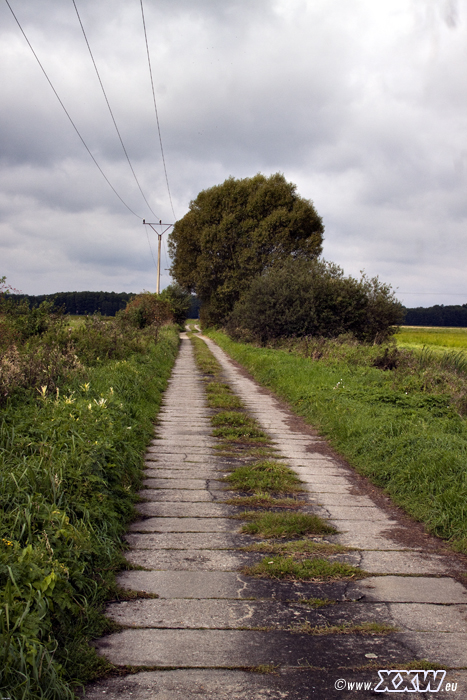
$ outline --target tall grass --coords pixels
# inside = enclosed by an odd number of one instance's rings
[[[144,449],[152,434],[152,425],[178,348],[178,337],[174,327],[161,329],[157,344],[145,342],[139,353],[126,346],[124,358],[110,359],[102,352],[114,346],[112,332],[96,347],[88,335],[86,366],[81,362],[84,372],[71,374],[63,381],[13,392],[0,411],[0,696],[31,700],[47,699],[60,700],[73,697],[73,680],[84,682],[100,673],[105,665],[88,644],[91,639],[103,633],[109,624],[101,614],[104,601],[115,592],[114,574],[122,564],[122,540],[126,525],[132,516],[136,490],[140,484]]]
[[[364,362],[365,347],[348,346],[347,359],[345,348],[327,355],[324,346],[319,360],[284,350],[259,348],[234,342],[221,332],[206,333],[234,358],[248,369],[257,380],[280,395],[301,415],[320,430],[354,467],[388,492],[394,500],[415,518],[425,523],[430,531],[455,543],[456,547],[467,551],[467,423],[459,413],[459,401],[450,395],[450,386],[454,392],[463,388],[465,398],[466,379],[458,365],[456,370],[442,369],[438,364],[430,365],[428,355],[421,359],[409,354],[400,369],[384,371],[373,366],[374,354],[382,349],[370,349]],[[354,356],[356,349],[360,355],[359,361]]]

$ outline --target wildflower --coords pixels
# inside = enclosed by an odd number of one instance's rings
[[[81,385],[80,386],[81,389],[86,393],[88,392],[90,387],[90,383],[88,382]]]
[[[40,393],[41,397],[41,398],[45,399],[46,397],[47,389],[47,385],[43,385],[45,386],[41,386],[41,388],[36,390]]]
[[[94,399],[94,403],[95,401],[96,405],[98,405],[102,407],[107,403],[107,399],[106,399],[102,397],[98,400]]]
[[[14,546],[12,542],[10,540],[3,538],[2,537],[2,542],[7,546]]]
[[[88,405],[88,409],[91,410],[92,410],[92,405],[90,402]]]
[[[110,394],[112,395],[114,394],[114,390],[113,387],[110,387]]]

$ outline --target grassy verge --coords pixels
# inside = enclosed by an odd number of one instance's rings
[[[388,492],[395,502],[417,519],[425,523],[431,532],[448,540],[459,550],[467,552],[467,482],[466,473],[467,453],[467,423],[459,413],[457,404],[450,402],[449,381],[465,385],[464,377],[454,368],[449,375],[441,373],[437,364],[434,369],[419,363],[417,359],[408,361],[403,372],[384,371],[361,361],[366,350],[351,347],[345,357],[345,350],[339,350],[340,354],[321,361],[283,350],[258,348],[232,341],[221,332],[208,332],[210,336],[232,357],[248,369],[259,382],[270,388],[287,401],[296,412],[320,430],[354,467]]]
[[[105,600],[118,595],[113,575],[122,565],[122,537],[134,511],[135,491],[140,485],[144,449],[153,433],[153,422],[178,349],[178,338],[175,329],[161,329],[157,345],[148,346],[146,353],[129,353],[125,359],[106,361],[87,368],[85,380],[77,375],[52,393],[44,386],[40,392],[33,390],[14,395],[1,410],[0,442],[0,695],[18,700],[65,700],[73,697],[73,682],[84,683],[105,670],[106,662],[98,657],[88,642],[108,629],[110,624],[101,614]]]

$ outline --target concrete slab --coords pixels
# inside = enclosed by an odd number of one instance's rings
[[[396,625],[405,630],[415,631],[430,632],[460,633],[467,634],[467,605],[439,605],[415,603],[392,603],[388,605],[389,612]]]
[[[140,549],[138,550],[130,550],[125,553],[126,560],[133,565],[143,567],[147,570],[172,571],[208,571],[233,572],[237,573],[240,568],[246,565],[251,565],[260,560],[263,555],[232,550],[198,550],[194,549],[186,550],[150,550]]]
[[[205,532],[194,532],[158,533],[156,532],[148,534],[132,533],[126,535],[125,539],[132,548],[139,549],[234,549],[251,543],[251,538],[245,535],[241,535],[225,533]]]
[[[216,599],[238,599],[242,600],[255,599],[273,599],[285,601],[296,601],[313,598],[329,599],[333,601],[353,601],[352,595],[348,592],[349,586],[348,580],[329,583],[303,582],[280,580],[256,579],[244,576],[237,572],[221,571],[196,571],[186,570],[164,571],[139,571],[122,571],[117,578],[118,584],[123,588],[157,595],[161,598]]]
[[[242,670],[200,669],[143,672],[111,678],[96,683],[87,687],[86,700],[102,700],[103,695],[107,700],[186,700],[231,700],[348,700],[356,697],[355,684],[370,682],[374,688],[379,680],[376,670],[350,671],[346,669],[345,676],[349,690],[337,690],[334,686],[339,674],[334,668],[330,670],[313,668],[308,670],[302,666],[297,669],[284,668],[278,669],[275,675],[251,673]],[[446,676],[446,682],[453,682],[456,686],[456,695],[460,698],[467,697],[467,671],[449,670]],[[421,700],[426,694],[415,693],[409,696],[415,700]]]
[[[388,575],[379,577],[372,577],[350,585],[349,592],[356,597],[363,594],[368,600],[391,602],[428,603],[449,605],[456,604],[467,604],[467,590],[462,584],[449,577],[436,578],[405,576],[401,577]]]
[[[417,552],[409,551],[405,552],[397,551],[365,551],[361,553],[361,568],[371,573],[394,574],[443,574],[446,570],[446,563],[444,558],[440,556],[427,555]]]
[[[211,494],[206,490],[182,489],[153,489],[147,488],[141,491],[140,491],[138,495],[146,500],[165,502],[185,502],[189,503],[202,502],[209,502],[213,500]]]
[[[147,468],[143,471],[146,478],[152,478],[186,480],[196,480],[200,479],[204,480],[209,479],[223,478],[226,474],[225,470],[220,469],[217,467],[205,468],[207,467],[199,465],[197,466],[193,465],[191,469],[186,469],[186,464],[184,468],[174,468],[170,469],[164,468]]]
[[[397,636],[400,642],[412,649],[415,658],[424,658],[435,661],[439,665],[449,668],[463,668],[467,667],[467,634],[458,633],[412,632],[398,634]]]
[[[192,532],[217,533],[238,533],[242,524],[238,520],[221,518],[194,518],[184,517],[180,518],[170,517],[153,517],[142,520],[139,520],[130,524],[129,532],[148,532],[171,533],[177,532],[182,533]]]
[[[143,481],[143,486],[152,489],[170,489],[185,490],[189,489],[200,490],[207,488],[213,488],[218,489],[227,487],[225,483],[219,480],[213,478],[205,479],[198,479],[192,478],[187,480],[179,479],[145,478]]]
[[[392,623],[386,604],[369,604],[365,605],[348,603],[315,609],[302,604],[271,600],[247,601],[225,600],[141,599],[114,603],[108,606],[106,614],[121,626],[133,628],[206,629],[261,629],[291,631],[297,631],[302,624],[310,628],[343,625],[358,625],[364,622],[374,621],[388,624]]]
[[[128,630],[101,638],[96,644],[98,652],[105,655],[110,662],[116,665],[189,668],[204,667],[230,668],[237,667],[242,668],[270,664],[282,664],[290,666],[307,665],[319,666],[332,664],[333,643],[329,636],[324,645],[321,637],[280,632],[265,632],[230,630],[158,630],[157,634],[147,629]],[[394,663],[404,657],[404,647],[389,637],[363,637],[339,636],[339,659],[345,659],[350,667],[364,663],[366,653],[375,653],[382,664]]]
[[[335,521],[349,521],[356,520],[360,521],[364,520],[368,522],[377,522],[388,523],[390,520],[386,513],[377,507],[369,507],[361,506],[353,507],[339,505],[326,509],[330,516]]]
[[[189,456],[190,455],[205,455],[207,458],[212,456],[209,446],[196,445],[190,444],[178,446],[174,444],[168,445],[152,446],[147,447],[147,455],[154,454],[166,457],[169,455],[177,456],[181,454]]]
[[[369,497],[351,494],[344,494],[320,492],[315,495],[317,501],[326,507],[334,505],[336,506],[369,507],[374,507],[375,505],[373,501]]]
[[[167,517],[216,518],[228,517],[236,514],[239,511],[235,507],[220,503],[186,502],[164,502],[147,500],[149,501],[137,503],[136,508],[139,513],[149,516]],[[140,492],[143,497],[146,491]]]

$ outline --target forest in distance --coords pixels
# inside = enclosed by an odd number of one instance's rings
[[[136,293],[116,292],[101,292],[84,291],[78,292],[74,291],[43,295],[10,294],[10,298],[20,301],[24,299],[28,301],[30,308],[37,307],[44,301],[53,301],[56,308],[63,308],[65,314],[72,315],[91,315],[95,313],[99,313],[104,316],[114,317],[118,311],[126,308],[128,302],[137,295]],[[188,314],[188,318],[197,318],[199,314],[199,303],[196,297],[193,297],[192,304]]]
[[[49,301],[53,300],[57,307],[64,307],[64,313],[72,315],[91,315],[95,313],[99,313],[105,316],[114,316],[120,310],[125,308],[128,302],[135,294],[123,292],[101,292],[84,291],[80,292],[64,292],[46,295],[34,295],[16,294],[11,296],[19,300],[27,299],[30,307],[37,307],[45,300]],[[461,305],[436,305],[428,307],[405,308],[404,324],[414,326],[455,327],[467,328],[467,304]],[[196,296],[193,296],[193,301],[188,316],[190,318],[198,318],[200,303]]]

